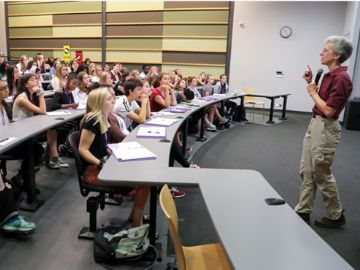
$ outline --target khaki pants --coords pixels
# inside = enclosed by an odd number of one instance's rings
[[[299,213],[311,213],[313,208],[314,201],[317,187],[320,191],[326,208],[326,215],[329,219],[336,220],[341,216],[342,208],[335,179],[331,171],[331,166],[333,162],[336,148],[339,142],[341,130],[338,120],[328,119],[318,116],[312,118],[304,138],[303,145],[303,151],[300,166],[300,175],[302,179],[302,183],[300,189],[300,198],[299,203],[295,206],[295,211]]]

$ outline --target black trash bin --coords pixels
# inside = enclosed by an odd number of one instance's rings
[[[360,130],[360,100],[358,99],[354,99],[356,100],[351,100],[347,102],[345,109],[345,111],[343,125],[346,129],[351,130]]]

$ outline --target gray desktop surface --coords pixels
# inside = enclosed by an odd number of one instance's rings
[[[183,119],[179,119],[178,122],[167,128],[167,137],[171,142],[167,143],[162,142],[158,139],[144,139],[136,138],[137,128],[126,137],[125,141],[137,141],[158,156],[155,160],[120,162],[111,155],[99,175],[99,180],[108,184],[115,185],[135,186],[139,185],[160,186],[166,183],[184,186],[199,186],[218,235],[235,269],[275,269],[279,270],[298,269],[314,270],[323,269],[352,269],[350,265],[343,259],[307,225],[303,222],[288,204],[277,206],[268,206],[264,200],[271,197],[281,198],[260,173],[252,170],[172,168],[168,167],[170,149],[173,138]],[[178,116],[188,117],[192,112],[181,114],[174,114],[171,118]],[[228,99],[228,96],[220,99]]]
[[[228,172],[221,171],[216,178],[215,173],[212,177],[200,182],[200,190],[202,194],[218,235],[235,269],[248,269],[305,270],[314,270],[325,269],[337,270],[354,269],[341,257],[315,232],[298,216],[288,204],[276,206],[268,206],[263,199],[272,197],[281,198],[260,173],[254,171],[234,170],[227,170]]]
[[[64,110],[72,113],[68,115],[55,116],[43,115],[38,115],[34,117],[27,118],[17,122],[13,122],[6,126],[0,126],[0,141],[7,138],[16,136],[17,140],[5,145],[0,146],[0,153],[2,153],[14,146],[49,129],[62,124],[66,122],[77,118],[82,116],[85,112],[85,110]]]

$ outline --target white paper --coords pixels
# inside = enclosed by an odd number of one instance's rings
[[[47,115],[52,116],[60,116],[69,115],[72,113],[68,111],[53,111],[51,112],[47,112]]]
[[[165,138],[166,136],[166,131],[165,127],[157,126],[140,126],[137,135],[137,137],[141,137],[156,138]]]
[[[10,137],[3,140],[0,140],[0,146],[4,146],[8,144],[17,139],[17,137]]]
[[[113,144],[108,144],[108,146],[112,151],[112,152],[117,159],[123,161],[137,160],[146,159],[155,159],[156,155],[147,149],[137,142],[121,142],[123,143]]]
[[[163,118],[159,117],[157,118],[151,119],[151,120],[145,123],[145,124],[150,125],[164,126],[166,127],[170,126],[178,121],[178,119],[168,118]]]

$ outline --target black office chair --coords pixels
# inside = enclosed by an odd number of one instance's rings
[[[74,155],[77,170],[80,192],[82,196],[87,197],[90,192],[95,192],[99,194],[96,196],[92,196],[87,199],[87,212],[89,212],[90,222],[90,226],[82,228],[78,236],[78,239],[82,239],[93,240],[97,229],[97,210],[100,206],[101,211],[105,208],[105,204],[114,205],[120,205],[116,203],[109,202],[105,200],[107,194],[111,196],[115,194],[122,194],[124,190],[121,190],[121,187],[115,187],[103,185],[102,184],[96,185],[92,185],[86,184],[83,180],[84,167],[78,150],[80,139],[80,131],[75,131],[69,135],[69,139]]]

